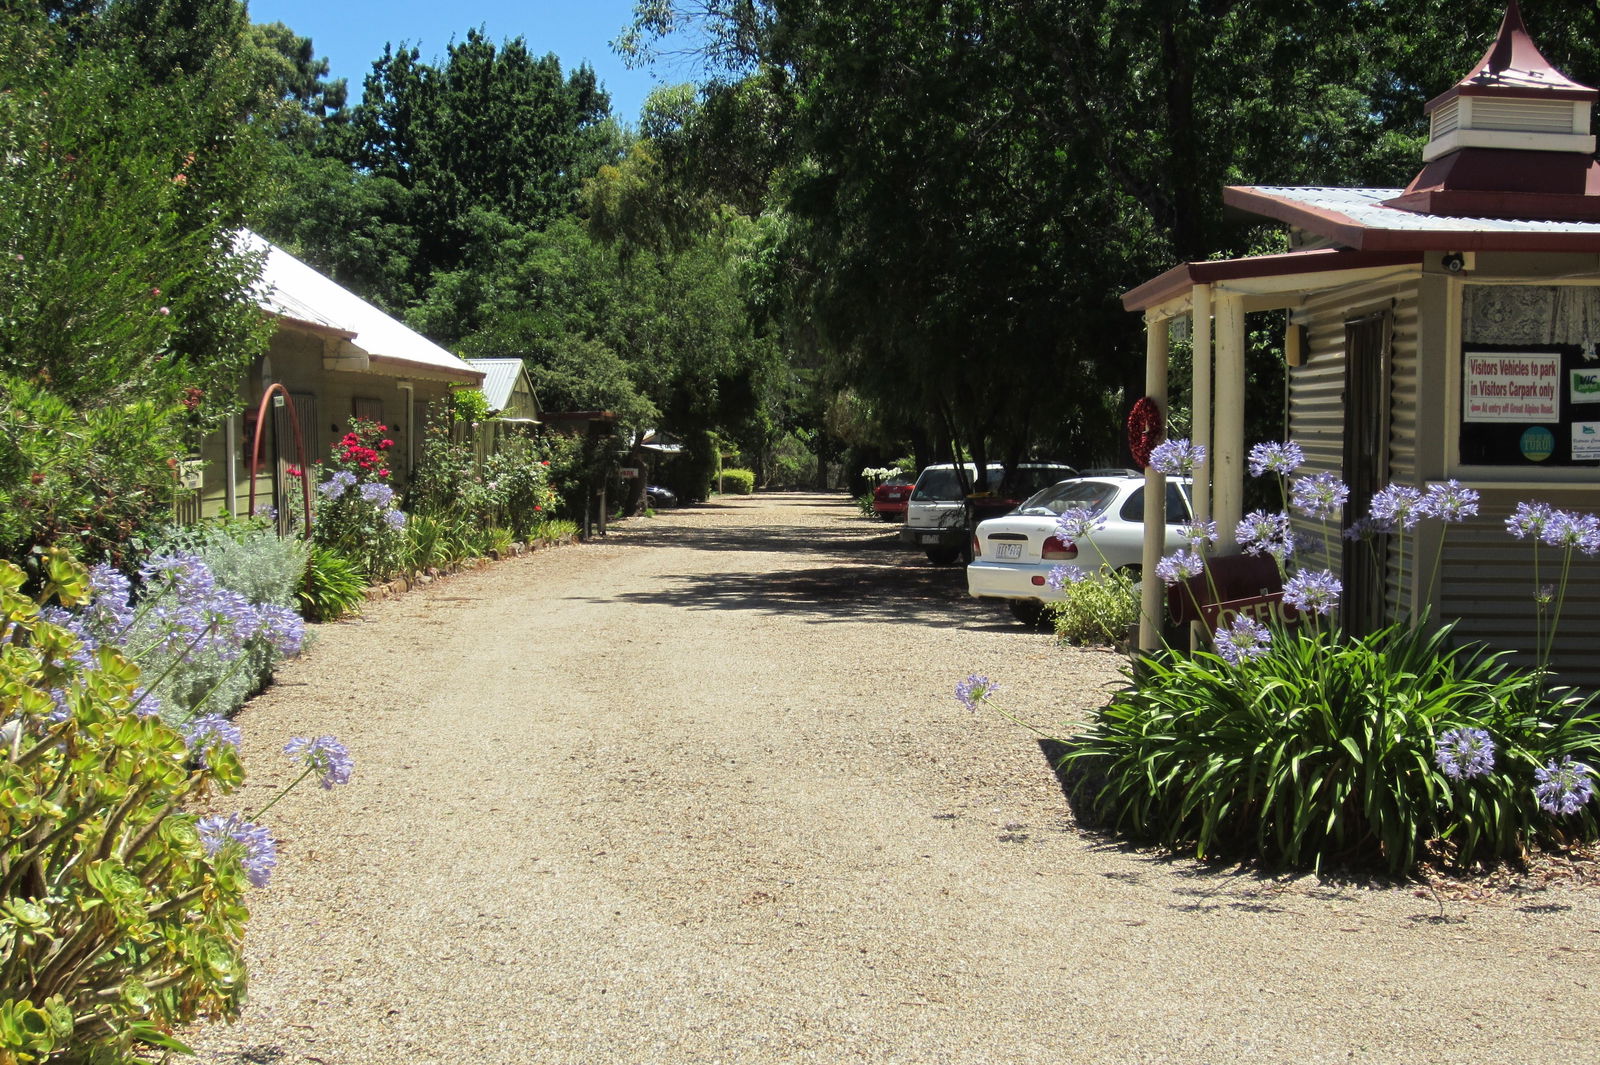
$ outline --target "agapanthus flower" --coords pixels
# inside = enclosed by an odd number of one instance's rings
[[[104,563],[89,568],[89,582],[93,598],[84,611],[85,622],[93,630],[113,640],[122,635],[131,624],[135,615],[131,602],[131,583],[126,575]]]
[[[267,522],[275,522],[278,516],[277,509],[270,504],[263,503],[257,506],[254,512],[254,517],[261,519]]]
[[[1057,518],[1056,525],[1058,537],[1069,542],[1075,542],[1086,538],[1105,524],[1105,519],[1092,510],[1080,507],[1066,510]]]
[[[321,773],[320,784],[325,790],[349,781],[353,768],[353,760],[344,746],[334,736],[319,736],[314,739],[306,737],[293,737],[284,748],[284,752],[298,765]]]
[[[238,747],[243,735],[238,727],[222,715],[212,714],[193,719],[181,727],[182,734],[191,752],[203,758],[206,752],[222,746]]]
[[[1489,733],[1483,729],[1462,727],[1445,732],[1438,739],[1434,759],[1446,776],[1456,780],[1465,780],[1487,775],[1493,770],[1495,762],[1495,745]]]
[[[956,684],[955,692],[956,698],[970,710],[975,710],[980,703],[986,700],[998,690],[998,685],[987,676],[972,674]]]
[[[1506,520],[1507,531],[1515,538],[1521,539],[1531,536],[1540,538],[1556,512],[1547,504],[1539,502],[1519,502]]]
[[[196,826],[207,855],[213,857],[231,844],[237,844],[242,850],[241,861],[250,883],[258,888],[266,885],[276,864],[275,843],[265,828],[245,820],[242,815],[235,813],[225,818],[215,815],[204,816],[197,821]]]
[[[132,694],[133,711],[138,718],[151,718],[161,715],[162,705],[160,700],[145,688],[141,687],[135,689]]]
[[[1175,532],[1193,548],[1198,548],[1204,545],[1215,544],[1218,539],[1218,527],[1216,521],[1196,519],[1190,522],[1177,525]]]
[[[1349,488],[1333,473],[1324,471],[1313,475],[1296,479],[1291,483],[1291,504],[1293,508],[1312,518],[1325,519],[1338,516],[1349,497]]]
[[[1328,570],[1303,571],[1290,578],[1284,585],[1283,600],[1303,612],[1327,615],[1337,606],[1342,590],[1342,583]]]
[[[1475,490],[1465,486],[1453,479],[1443,484],[1430,484],[1420,506],[1421,512],[1424,516],[1434,517],[1448,523],[1459,522],[1478,513],[1479,493]]]
[[[1271,643],[1271,633],[1265,626],[1244,615],[1236,615],[1231,625],[1214,633],[1213,638],[1217,653],[1231,665],[1238,666],[1261,657],[1268,653]]]
[[[1251,448],[1247,462],[1250,475],[1258,477],[1268,472],[1280,475],[1287,475],[1300,467],[1305,461],[1303,451],[1298,444],[1292,441],[1259,443]]]
[[[1171,585],[1200,574],[1204,569],[1204,558],[1192,550],[1181,549],[1171,555],[1161,558],[1156,565],[1156,573],[1164,584]]]
[[[1149,464],[1160,473],[1170,476],[1189,476],[1195,468],[1204,465],[1206,460],[1206,447],[1181,438],[1166,441],[1154,448],[1150,454]]]
[[[407,517],[405,513],[397,509],[391,509],[384,512],[383,519],[390,528],[397,530],[403,529],[407,521]]]
[[[1408,531],[1414,528],[1423,515],[1422,505],[1423,493],[1413,487],[1396,484],[1392,484],[1373,495],[1370,505],[1371,517],[1375,523]]]
[[[305,623],[298,613],[289,608],[264,603],[256,607],[259,626],[258,634],[266,640],[278,655],[292,657],[299,654],[303,646],[305,633]]]
[[[1382,523],[1375,521],[1369,516],[1358,519],[1350,526],[1343,530],[1342,536],[1346,540],[1352,542],[1361,542],[1382,534],[1391,532],[1393,528],[1392,524]]]
[[[1289,516],[1282,512],[1270,513],[1258,510],[1245,516],[1238,524],[1235,531],[1235,540],[1248,553],[1254,555],[1268,554],[1281,561],[1293,552],[1294,542]]]
[[[152,590],[170,588],[178,603],[192,603],[211,595],[216,588],[215,578],[203,560],[196,554],[189,552],[175,552],[152,557],[140,570],[140,575]]]
[[[1541,808],[1553,815],[1570,815],[1582,808],[1594,794],[1594,772],[1586,763],[1574,762],[1569,754],[1558,764],[1552,760],[1545,768],[1535,770],[1536,783],[1535,794]]]
[[[327,480],[317,486],[318,493],[331,500],[340,498],[348,490],[354,487],[358,481],[355,474],[348,470],[337,470],[329,476]]]
[[[382,506],[386,506],[394,499],[395,493],[391,486],[380,482],[366,482],[361,485],[359,490],[362,499],[366,502]]]
[[[1593,514],[1581,514],[1565,511],[1556,511],[1551,516],[1540,535],[1541,542],[1551,546],[1568,549],[1577,548],[1587,555],[1600,554],[1600,519]]]
[[[1046,583],[1053,590],[1060,591],[1068,584],[1075,584],[1087,579],[1087,575],[1079,566],[1055,565],[1047,574]]]
[[[236,658],[259,630],[260,618],[257,607],[241,594],[217,587],[204,598],[183,607],[180,614],[184,627],[193,633],[193,654],[208,649],[225,662]]]

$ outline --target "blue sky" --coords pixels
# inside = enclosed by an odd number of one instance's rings
[[[636,125],[643,99],[659,81],[648,71],[628,71],[609,45],[631,18],[633,0],[427,0],[248,0],[252,22],[283,22],[301,36],[311,36],[317,55],[329,59],[331,76],[348,78],[352,102],[359,101],[361,82],[387,42],[417,46],[426,61],[442,56],[451,38],[464,38],[469,29],[482,27],[489,38],[497,42],[521,35],[533,54],[556,53],[567,71],[587,61],[611,96],[613,115],[631,125]],[[680,70],[669,81],[692,80]]]

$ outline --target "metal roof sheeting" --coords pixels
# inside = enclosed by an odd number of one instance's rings
[[[240,252],[264,254],[264,264],[256,292],[257,304],[274,316],[338,333],[375,361],[384,364],[392,375],[430,377],[475,384],[483,374],[462,360],[255,233],[244,230],[235,241]]]
[[[480,387],[491,410],[502,411],[509,409],[518,377],[523,371],[523,362],[519,359],[494,358],[490,359],[469,359],[467,364],[485,374]]]

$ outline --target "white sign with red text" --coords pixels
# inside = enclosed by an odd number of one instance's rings
[[[1463,386],[1463,420],[1469,422],[1554,422],[1559,420],[1559,402],[1562,381],[1560,355],[1545,353],[1470,353],[1465,354],[1465,372]]]

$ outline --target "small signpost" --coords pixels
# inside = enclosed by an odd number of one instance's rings
[[[1201,622],[1212,632],[1231,624],[1236,615],[1244,615],[1264,624],[1274,617],[1290,628],[1298,621],[1299,611],[1282,603],[1282,580],[1276,561],[1269,556],[1236,555],[1209,560],[1205,573],[1178,583],[1168,588],[1168,612],[1177,623]]]

